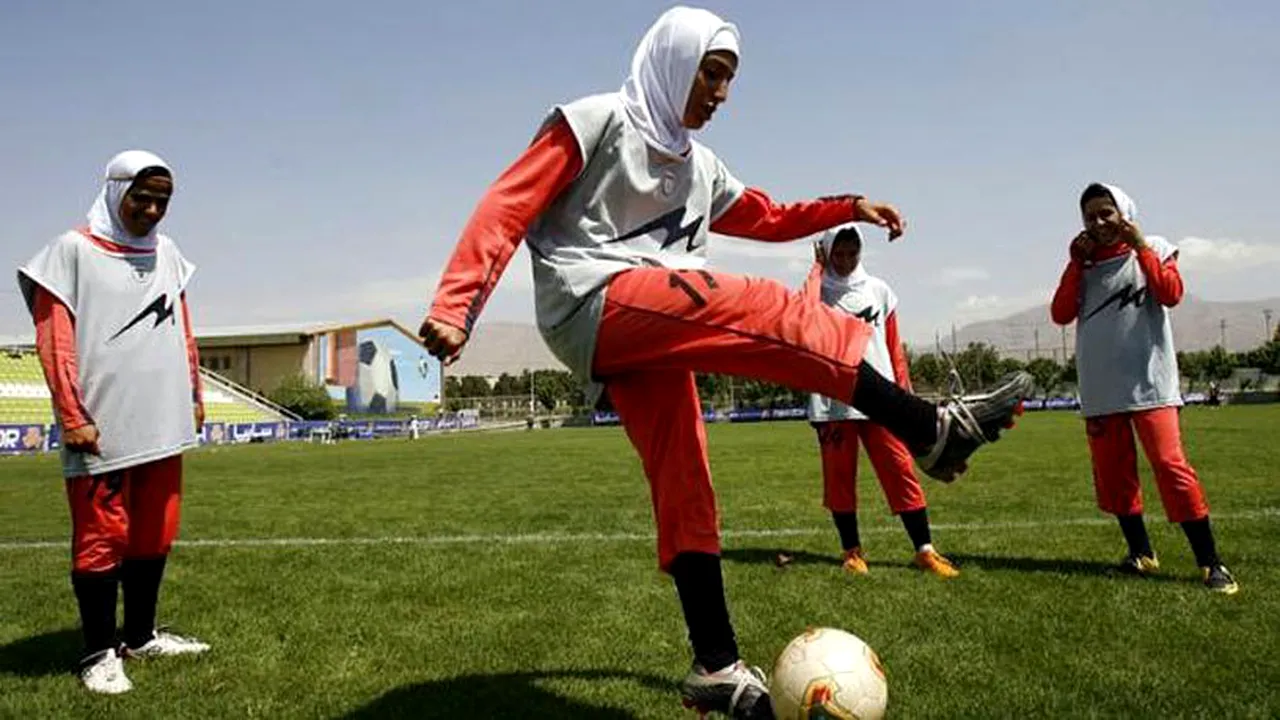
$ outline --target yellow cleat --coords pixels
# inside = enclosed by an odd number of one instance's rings
[[[1154,556],[1136,555],[1130,555],[1125,557],[1117,567],[1117,571],[1124,575],[1145,576],[1153,575],[1159,570],[1160,566],[1158,559]]]
[[[1239,587],[1234,578],[1224,565],[1219,564],[1215,566],[1202,568],[1203,582],[1210,591],[1228,595],[1234,595],[1239,591]]]
[[[935,550],[929,549],[917,553],[912,563],[921,570],[932,573],[942,578],[955,578],[961,573],[952,563]]]
[[[869,575],[869,568],[865,556],[861,547],[855,547],[845,551],[842,564],[842,569],[846,572],[856,575]]]

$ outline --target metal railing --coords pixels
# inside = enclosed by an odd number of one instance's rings
[[[303,419],[299,415],[273,402],[264,396],[227,378],[205,368],[201,366],[200,373],[204,382],[215,385],[221,391],[237,399],[251,404],[288,420],[297,421]]]

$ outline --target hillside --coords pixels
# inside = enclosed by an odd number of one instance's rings
[[[1233,351],[1249,350],[1262,343],[1265,336],[1264,310],[1274,310],[1271,323],[1272,333],[1280,321],[1280,298],[1240,302],[1220,302],[1204,300],[1189,295],[1171,312],[1177,347],[1184,351],[1208,349],[1221,342],[1223,334],[1221,322],[1226,320],[1225,337],[1227,349]],[[955,345],[961,349],[971,342],[983,342],[993,345],[1004,354],[1025,357],[1036,356],[1037,340],[1041,356],[1061,355],[1064,339],[1063,329],[1051,323],[1047,305],[1025,309],[1003,318],[970,324],[955,330]],[[934,348],[934,338],[919,338],[912,346],[923,352]],[[1074,330],[1067,327],[1065,334],[1065,343],[1068,356],[1074,351]],[[949,333],[940,337],[945,349],[950,351],[952,340]]]

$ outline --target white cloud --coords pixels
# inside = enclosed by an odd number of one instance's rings
[[[991,275],[986,269],[974,266],[955,266],[945,268],[929,280],[929,284],[944,287],[951,287],[989,280]]]
[[[957,322],[964,323],[999,317],[1013,311],[1008,302],[1000,295],[969,295],[955,305],[954,312]]]
[[[1243,241],[1223,238],[1211,239],[1191,236],[1183,238],[1179,245],[1179,263],[1182,267],[1203,274],[1226,274],[1241,270],[1251,269],[1261,265],[1280,263],[1280,245]]]
[[[1035,306],[1048,306],[1048,297],[1045,291],[1035,291],[1012,296],[994,294],[984,295],[968,295],[955,305],[951,314],[952,320],[959,327],[976,322],[1003,318]]]
[[[717,236],[713,236],[709,248],[709,254],[713,261],[717,257],[736,257],[786,259],[791,258],[812,258],[813,253],[811,243],[787,242],[779,243],[748,240]]]
[[[287,302],[256,303],[253,308],[236,310],[234,323],[241,317],[256,322],[278,322],[328,320],[361,320],[389,317],[408,323],[418,323],[433,298],[443,271],[442,267],[431,272],[404,276],[380,276],[341,288],[322,290],[314,287],[305,293],[291,292]],[[483,311],[483,319],[500,320],[532,321],[532,273],[528,251],[521,246],[509,263]],[[225,321],[219,314],[215,321]]]

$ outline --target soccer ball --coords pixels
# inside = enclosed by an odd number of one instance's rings
[[[888,698],[886,679],[878,656],[865,642],[853,634],[833,628],[811,628],[790,642],[777,658],[771,681],[772,702],[778,720],[878,720],[884,716]]]
[[[395,412],[398,404],[399,386],[399,378],[391,352],[381,340],[366,340],[359,343],[358,351],[357,384],[348,390],[348,407],[356,412],[383,413]]]

